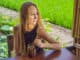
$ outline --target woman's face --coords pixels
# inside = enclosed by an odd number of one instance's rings
[[[27,23],[33,26],[37,23],[38,19],[38,13],[37,9],[33,6],[30,6],[28,9],[28,16]]]

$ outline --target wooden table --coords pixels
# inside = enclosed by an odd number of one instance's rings
[[[43,52],[45,53],[39,54],[36,56],[32,58],[26,57],[17,56],[15,57],[5,59],[8,60],[77,60],[75,54],[74,56],[71,52],[64,48],[65,49],[60,50],[62,51],[56,51],[50,50]]]

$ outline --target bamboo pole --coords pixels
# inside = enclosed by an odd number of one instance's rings
[[[80,0],[74,0],[74,11],[73,22],[72,35],[75,41],[74,42],[74,46],[76,44],[80,44]],[[80,53],[80,47],[79,49],[80,46],[76,46],[76,55],[79,59]]]

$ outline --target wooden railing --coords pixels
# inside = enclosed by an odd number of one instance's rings
[[[13,49],[13,42],[14,44],[13,39],[13,35],[9,35],[7,36],[8,48],[8,57],[11,57],[11,53]]]

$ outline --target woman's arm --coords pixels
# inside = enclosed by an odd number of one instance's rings
[[[47,48],[51,49],[60,50],[61,48],[61,44],[53,39],[53,38],[48,35],[45,30],[41,21],[40,19],[39,21],[38,24],[39,22],[38,27],[38,32],[37,30],[38,36],[39,36],[45,40],[49,41],[47,42],[49,43],[45,43],[39,42],[42,40],[38,41],[40,40],[35,40],[35,44],[39,47],[43,48]]]
[[[44,27],[39,26],[38,28],[38,32],[39,36],[51,43],[59,43],[52,38],[52,37],[47,34],[44,28]]]

